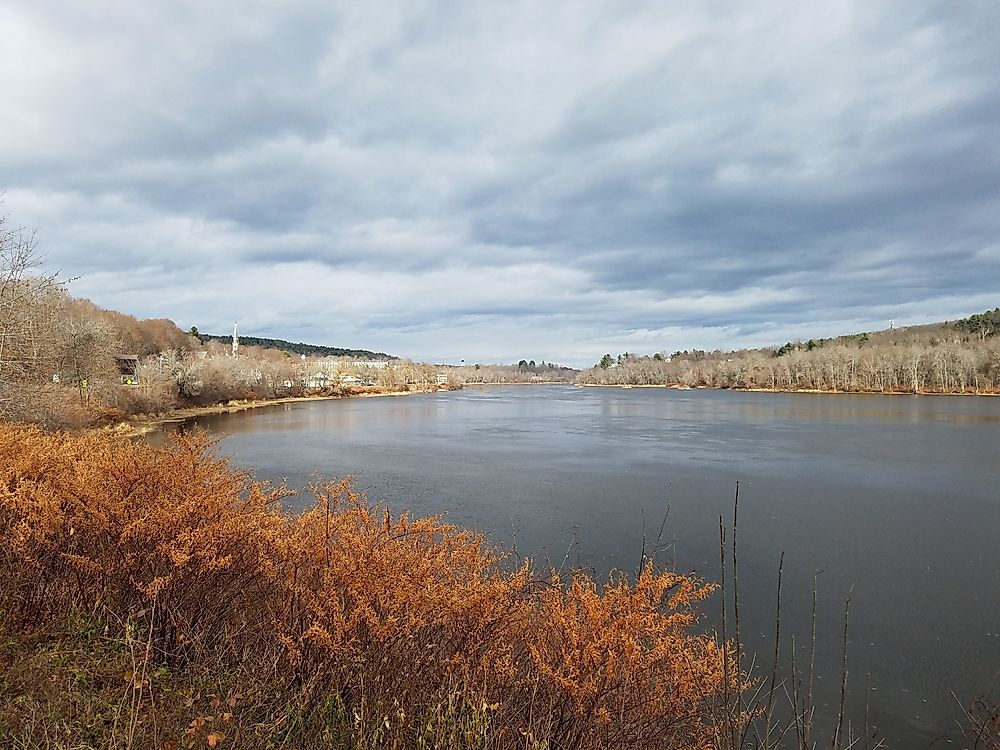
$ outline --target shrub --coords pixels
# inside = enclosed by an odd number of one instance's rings
[[[143,659],[179,676],[210,668],[213,674],[241,675],[243,694],[266,684],[248,718],[242,745],[302,747],[343,740],[343,747],[618,747],[671,748],[711,746],[718,705],[742,687],[742,676],[722,669],[727,647],[694,630],[697,603],[712,590],[695,579],[646,567],[634,581],[619,575],[600,587],[584,574],[538,576],[527,562],[511,562],[478,535],[432,518],[395,517],[383,505],[372,505],[345,480],[315,485],[313,506],[296,517],[281,512],[280,499],[289,492],[256,481],[214,455],[205,436],[179,437],[169,449],[112,441],[101,435],[46,434],[39,430],[0,424],[0,531],[10,542],[0,550],[0,604],[8,615],[7,626],[29,633],[51,628],[71,617],[101,622],[106,637],[144,640]],[[149,742],[161,746],[183,728],[150,719],[146,728]],[[148,684],[150,705],[163,706]]]

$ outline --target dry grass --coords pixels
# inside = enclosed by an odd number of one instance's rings
[[[580,573],[566,580],[505,559],[478,535],[430,518],[394,517],[341,481],[315,486],[313,507],[297,517],[280,512],[283,489],[266,486],[214,456],[205,437],[179,438],[170,450],[110,441],[103,435],[46,434],[37,429],[0,425],[0,531],[9,542],[0,549],[0,658],[7,675],[0,684],[0,734],[11,747],[566,748],[715,748],[719,716],[732,714],[724,704],[745,689],[734,649],[695,629],[696,606],[713,587],[648,565],[633,579],[617,577],[600,586]]]

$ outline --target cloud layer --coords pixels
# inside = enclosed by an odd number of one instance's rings
[[[545,359],[589,366],[603,353],[743,346],[962,316],[1000,303],[1000,76],[995,75],[1000,8],[994,1],[908,2],[437,3],[244,3],[238,11],[200,2],[142,3],[13,0],[0,11],[6,42],[0,50],[0,187],[10,221],[36,227],[49,264],[78,279],[71,290],[104,306],[221,332],[237,319],[246,333],[387,351],[435,361]]]

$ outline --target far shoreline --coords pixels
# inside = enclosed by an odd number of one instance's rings
[[[873,391],[851,390],[797,389],[765,388],[727,388],[701,385],[693,386],[687,386],[676,384],[617,384],[595,383],[575,383],[575,387],[590,388],[610,388],[631,389],[635,388],[681,390],[701,390],[724,391],[747,393],[777,393],[819,395],[899,396],[932,396],[995,397],[1000,396],[1000,392],[949,392],[927,391],[918,392],[908,391]]]
[[[520,386],[555,385],[563,385],[572,386],[577,385],[573,382],[565,381],[534,381],[532,382],[499,382],[495,383],[479,382],[468,382],[463,384],[463,388],[475,387]]]
[[[117,424],[98,428],[115,436],[128,439],[142,437],[162,429],[167,425],[184,423],[202,416],[233,413],[254,409],[286,404],[359,398],[391,397],[446,392],[454,389],[437,387],[417,390],[368,391],[336,395],[319,394],[268,399],[231,401],[218,404],[175,409],[160,415],[135,417]]]

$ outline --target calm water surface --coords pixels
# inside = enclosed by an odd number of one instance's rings
[[[813,574],[819,571],[819,703],[834,715],[840,680],[840,635],[845,597],[851,596],[850,641],[851,716],[855,726],[863,722],[866,674],[871,673],[870,717],[893,747],[948,747],[958,710],[951,692],[968,701],[997,683],[1000,650],[1000,398],[840,396],[633,389],[514,386],[405,397],[306,402],[201,418],[196,423],[224,438],[221,449],[262,478],[283,479],[296,488],[316,477],[352,474],[371,497],[418,514],[446,513],[452,522],[489,532],[494,540],[542,562],[590,567],[602,577],[610,568],[636,569],[644,533],[653,540],[669,507],[660,560],[717,581],[719,514],[731,518],[735,484],[740,482],[741,615],[749,649],[767,655],[773,650],[775,580],[780,553],[786,553],[782,628],[807,643]],[[718,622],[718,602],[705,613],[710,626]]]

